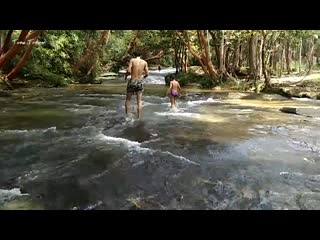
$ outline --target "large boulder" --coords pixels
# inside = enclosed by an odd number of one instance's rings
[[[4,91],[0,90],[0,97],[11,97],[12,95],[12,93],[7,91]]]
[[[92,77],[89,76],[85,76],[79,79],[79,83],[84,84],[101,84],[102,82],[102,80],[92,78]]]
[[[280,111],[285,113],[301,115],[305,116],[314,117],[320,117],[320,109],[318,108],[299,107],[298,107],[284,107],[280,109]]]

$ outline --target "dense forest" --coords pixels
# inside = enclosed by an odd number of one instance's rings
[[[210,88],[232,82],[242,81],[250,84],[258,91],[270,88],[270,78],[291,75],[305,76],[318,69],[320,51],[318,39],[318,31],[304,30],[0,30],[0,71],[2,83],[11,88],[20,80],[45,84],[49,86],[63,86],[69,83],[82,82],[87,82],[104,72],[116,72],[126,66],[133,50],[138,50],[151,67],[159,64],[165,67],[175,67],[183,84],[194,82],[205,88]],[[258,80],[264,83],[258,88],[257,84]]]

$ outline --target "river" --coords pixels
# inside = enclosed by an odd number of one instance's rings
[[[77,209],[81,210],[106,209],[320,209],[320,126],[319,118],[282,113],[278,110],[284,106],[302,106],[314,108],[317,112],[320,107],[319,101],[301,101],[301,99],[285,99],[276,95],[262,95],[222,91],[203,91],[192,88],[184,88],[183,95],[178,101],[178,110],[169,109],[169,99],[165,96],[164,75],[174,70],[167,69],[160,72],[152,71],[146,82],[143,104],[142,121],[126,122],[124,114],[125,82],[121,79],[105,82],[100,85],[69,86],[69,88],[21,90],[12,98],[0,98],[0,209]],[[135,99],[133,105],[135,112]]]

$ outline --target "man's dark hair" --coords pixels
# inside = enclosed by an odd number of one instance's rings
[[[141,52],[137,50],[134,50],[131,55],[134,57],[138,57],[141,56]]]

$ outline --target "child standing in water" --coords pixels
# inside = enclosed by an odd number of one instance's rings
[[[170,87],[168,88],[167,95],[168,93],[170,98],[171,104],[171,108],[176,107],[176,100],[178,96],[180,91],[181,91],[181,88],[179,82],[175,79],[173,79],[170,83]]]

